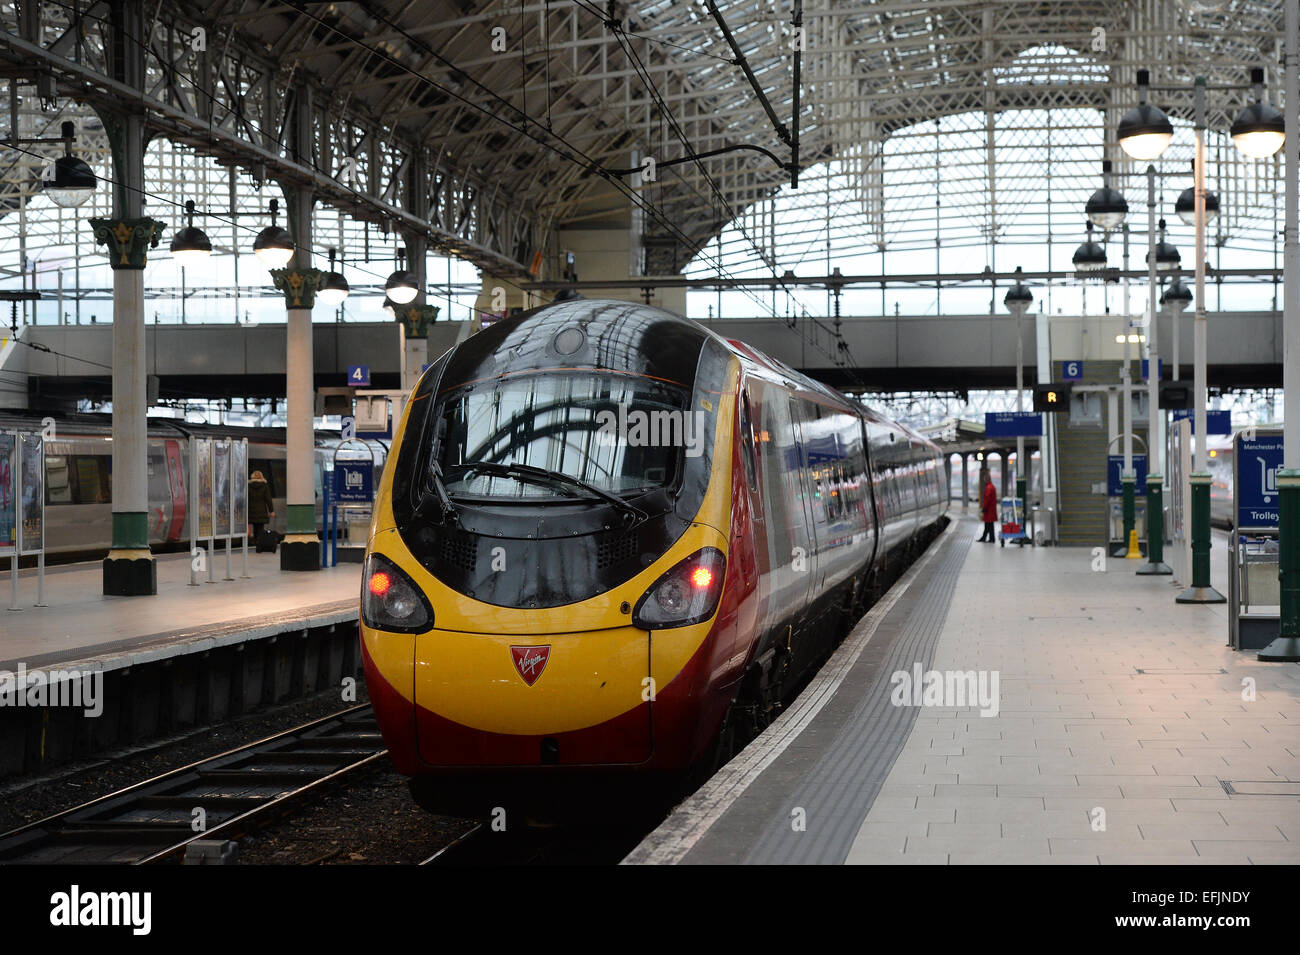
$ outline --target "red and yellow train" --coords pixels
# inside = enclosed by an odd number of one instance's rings
[[[361,635],[370,696],[392,758],[426,808],[446,808],[466,791],[492,798],[517,781],[623,776],[637,781],[715,764],[732,742],[761,728],[819,664],[903,554],[936,530],[948,503],[941,451],[921,436],[739,343],[728,342],[696,323],[642,304],[578,299],[502,320],[448,351],[424,373],[407,407],[379,489],[363,581]]]

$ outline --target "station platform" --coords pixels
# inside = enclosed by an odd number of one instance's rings
[[[1100,570],[1088,548],[1002,547],[974,542],[982,525],[958,518],[857,626],[793,706],[700,790],[685,801],[623,861],[627,864],[1241,864],[1300,863],[1300,666],[1257,662],[1254,652],[1228,648],[1225,605],[1177,605],[1171,579],[1134,575],[1138,562],[1108,557]],[[1215,535],[1214,584],[1226,574],[1225,537]],[[926,694],[933,670],[947,690]]]
[[[213,569],[216,582],[190,585],[190,555],[182,553],[156,555],[157,595],[134,597],[103,596],[102,569],[99,561],[48,567],[45,574],[45,607],[34,607],[37,595],[36,569],[21,569],[19,580],[19,611],[2,611],[3,637],[0,641],[0,670],[13,670],[21,661],[28,667],[69,666],[111,669],[244,641],[283,629],[285,624],[355,621],[358,613],[361,566],[355,562],[308,573],[281,572],[278,554],[248,554],[248,578],[242,578],[243,558],[238,550],[232,555],[232,580],[225,580],[225,556],[218,546]],[[7,571],[0,579],[4,606],[8,606],[10,585]]]
[[[349,679],[359,682],[360,662],[357,638],[361,566],[353,562],[311,573],[280,571],[279,554],[249,554],[245,578],[242,553],[234,552],[228,581],[223,550],[217,549],[212,583],[190,584],[190,557],[186,553],[157,555],[157,595],[128,597],[102,596],[102,565],[98,562],[58,566],[46,569],[43,607],[37,607],[37,571],[20,570],[17,611],[0,609],[0,680],[10,687],[21,673],[70,690],[16,703],[4,696],[0,711],[0,776],[33,773],[79,757],[94,757],[112,749],[306,695]],[[11,597],[8,573],[0,580],[6,608]],[[81,698],[71,691],[79,683]]]

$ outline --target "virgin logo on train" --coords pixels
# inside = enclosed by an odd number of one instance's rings
[[[523,647],[511,646],[511,653],[515,668],[527,685],[532,686],[540,676],[548,661],[551,647],[549,645],[538,647]]]

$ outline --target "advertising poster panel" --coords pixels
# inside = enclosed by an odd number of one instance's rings
[[[225,537],[231,534],[231,476],[230,472],[231,460],[231,439],[225,439],[214,442],[213,460],[215,533],[215,537]]]
[[[198,538],[203,539],[211,538],[213,534],[212,442],[208,439],[195,439],[197,454],[197,463],[198,475],[197,486],[199,519],[198,526]]]
[[[15,483],[17,476],[15,449],[15,440],[13,434],[0,434],[0,554],[17,547],[16,501]]]
[[[20,485],[21,527],[20,531],[21,553],[26,554],[37,554],[43,550],[44,474],[43,437],[37,433],[21,434],[20,462],[22,471]]]
[[[248,525],[248,509],[247,505],[248,495],[248,445],[246,439],[236,443],[234,447],[234,474],[232,487],[234,508],[233,531],[234,535],[243,535],[247,533]]]

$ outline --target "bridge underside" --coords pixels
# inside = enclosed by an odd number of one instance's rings
[[[1015,388],[1016,320],[1006,315],[973,315],[842,318],[841,327],[844,349],[839,349],[826,321],[797,320],[794,328],[783,319],[759,318],[714,320],[703,323],[725,338],[741,340],[794,368],[846,391],[978,390]],[[1283,334],[1280,312],[1222,311],[1207,314],[1207,384],[1215,389],[1281,387]],[[1028,387],[1038,381],[1038,338],[1035,326],[1040,322],[1050,329],[1050,355],[1054,378],[1059,379],[1060,362],[1080,362],[1085,370],[1091,363],[1119,361],[1124,357],[1124,345],[1116,340],[1125,327],[1118,316],[1054,316],[1044,321],[1042,316],[1026,316],[1021,327],[1025,383]],[[1192,379],[1194,316],[1185,312],[1178,320],[1180,379]],[[1172,378],[1174,321],[1167,313],[1160,318],[1156,343],[1167,380]],[[1129,346],[1136,360],[1139,344]]]
[[[913,392],[918,391],[970,391],[1015,389],[1015,365],[987,367],[953,367],[921,366],[901,368],[796,366],[798,370],[843,391]],[[1213,390],[1280,388],[1282,384],[1281,362],[1268,364],[1222,365],[1207,365],[1207,386]],[[1024,381],[1027,389],[1037,383],[1036,368],[1027,362],[1024,373]],[[1190,362],[1182,362],[1179,377],[1190,382],[1194,373]],[[1165,380],[1173,377],[1166,361]]]
[[[846,391],[891,392],[1001,390],[1015,387],[1015,322],[1004,316],[977,316],[850,318],[841,322],[848,355],[843,365],[834,363],[832,342],[819,343],[811,331],[821,332],[816,324],[794,329],[778,318],[715,320],[703,323],[727,339],[738,339],[819,380]],[[152,326],[147,329],[147,366],[162,399],[273,398],[285,395],[283,324],[259,326]],[[29,326],[20,337],[34,347],[15,350],[3,367],[18,388],[25,381],[27,404],[33,408],[111,397],[111,326]],[[1280,315],[1270,312],[1220,312],[1208,317],[1208,385],[1215,389],[1280,387],[1282,382],[1282,335]],[[367,365],[374,388],[400,388],[401,331],[396,323],[318,323],[313,326],[315,387],[343,387],[348,366]],[[1057,316],[1051,320],[1053,369],[1062,361],[1103,362],[1122,358],[1122,346],[1113,342],[1120,321],[1110,316],[1076,318]],[[430,361],[471,331],[465,322],[437,322],[428,329],[428,355]],[[1023,329],[1024,379],[1027,388],[1038,382],[1034,321],[1026,319]],[[1180,318],[1180,379],[1192,379],[1192,316]],[[1166,379],[1171,378],[1172,325],[1167,315],[1161,322],[1158,341]]]

